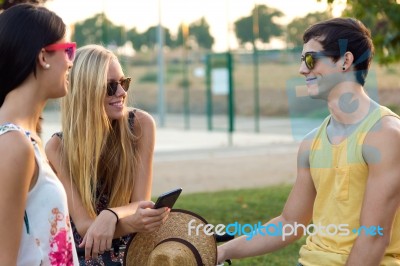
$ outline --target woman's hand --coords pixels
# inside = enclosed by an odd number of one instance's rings
[[[138,205],[136,212],[132,215],[128,217],[129,219],[128,224],[129,222],[131,229],[132,227],[132,232],[151,232],[157,229],[164,223],[168,216],[170,209],[166,207],[165,208],[153,209],[154,203],[150,201],[141,201]]]
[[[87,231],[82,241],[79,245],[80,248],[85,247],[85,259],[91,259],[89,258],[98,259],[98,254],[102,254],[103,252],[111,249],[112,243],[117,221],[117,217],[110,211],[106,210],[102,210],[96,218]]]

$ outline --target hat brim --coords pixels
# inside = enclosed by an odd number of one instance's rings
[[[197,227],[199,225],[207,225],[208,223],[204,218],[190,211],[177,209],[172,209],[167,220],[165,222],[160,228],[150,233],[142,232],[134,234],[128,242],[124,257],[124,265],[129,266],[138,265],[143,266],[147,264],[148,257],[154,248],[162,241],[169,238],[179,238],[188,241],[197,249],[202,261],[203,265],[208,266],[215,266],[217,259],[217,247],[214,235],[208,235],[204,233],[204,230],[192,230],[190,235],[188,228],[189,222],[191,222],[191,226]]]

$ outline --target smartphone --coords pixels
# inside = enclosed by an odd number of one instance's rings
[[[159,196],[154,206],[155,210],[156,209],[163,207],[167,207],[172,209],[172,208],[174,204],[178,198],[182,191],[182,188],[178,188],[165,193]]]

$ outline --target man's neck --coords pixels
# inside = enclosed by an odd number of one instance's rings
[[[354,83],[348,84],[343,83],[340,87],[333,89],[328,98],[328,108],[331,114],[331,119],[328,125],[327,130],[328,138],[332,144],[337,144],[341,142],[356,130],[359,124],[367,117],[370,112],[379,105],[371,99],[365,92],[361,85],[355,85]]]
[[[356,124],[363,120],[368,114],[370,110],[371,106],[374,102],[365,92],[362,86],[351,82],[344,82],[337,87],[332,90],[328,98],[327,104],[330,112],[332,116],[339,124],[343,124],[344,127],[350,125]]]

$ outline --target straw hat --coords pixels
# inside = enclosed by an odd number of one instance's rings
[[[166,222],[158,229],[150,233],[135,233],[128,243],[124,258],[124,265],[129,266],[179,266],[183,265],[188,266],[197,266],[201,265],[208,266],[215,266],[217,261],[217,247],[214,235],[206,235],[203,230],[205,225],[208,224],[206,220],[200,216],[189,211],[176,209],[172,209]],[[188,223],[191,222],[191,226],[195,228],[200,224],[204,225],[199,229],[197,234],[194,228],[189,236]]]

